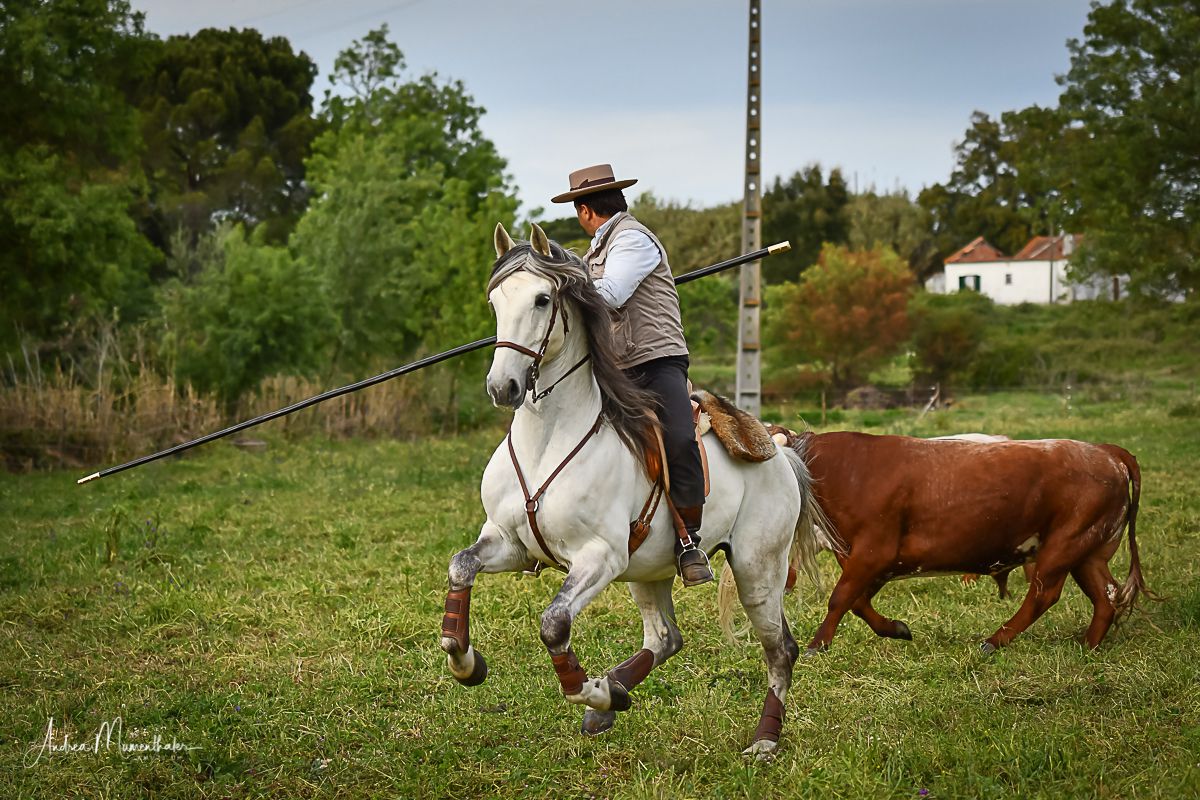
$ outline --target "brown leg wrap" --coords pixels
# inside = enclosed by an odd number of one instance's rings
[[[460,653],[466,653],[470,644],[469,633],[469,610],[471,586],[460,590],[450,590],[447,595],[445,603],[445,613],[442,624],[442,636],[455,639],[458,644]]]
[[[642,649],[613,669],[609,674],[610,679],[617,682],[628,691],[632,689],[643,681],[648,675],[654,666],[654,653],[648,649]]]
[[[581,692],[583,683],[587,680],[587,675],[580,665],[573,651],[569,648],[564,654],[550,656],[556,673],[559,679],[564,695],[575,695]]]
[[[754,741],[768,740],[777,742],[783,725],[784,713],[784,706],[772,689],[768,689],[759,724],[755,732]]]

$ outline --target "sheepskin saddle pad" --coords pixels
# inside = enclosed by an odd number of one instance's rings
[[[709,429],[713,431],[730,456],[738,460],[749,462],[763,462],[777,454],[775,443],[763,423],[746,412],[738,408],[727,398],[698,389],[692,395],[692,400],[699,405],[698,431],[701,435]]]

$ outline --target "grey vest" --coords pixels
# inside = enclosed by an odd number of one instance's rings
[[[657,248],[661,256],[660,262],[640,284],[623,307],[610,310],[613,321],[613,335],[620,368],[625,369],[662,357],[688,354],[681,320],[678,296],[668,262],[665,248],[652,232],[626,212],[619,212],[601,238],[584,256],[593,280],[603,277],[610,244],[618,233],[625,230],[637,230],[647,235]]]

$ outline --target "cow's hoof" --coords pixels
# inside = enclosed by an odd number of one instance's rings
[[[744,750],[742,755],[749,756],[754,756],[757,761],[769,761],[774,759],[778,743],[768,739],[760,739]]]
[[[581,729],[581,733],[588,736],[596,736],[605,733],[613,728],[617,715],[615,711],[600,711],[590,708],[584,713]]]
[[[997,647],[989,641],[983,641],[980,646],[980,651],[985,655],[990,655],[997,651]]]
[[[913,639],[911,631],[908,625],[902,621],[895,621],[894,625],[895,631],[892,638],[903,640],[910,641]]]
[[[488,674],[488,668],[485,660],[481,653],[472,649],[474,662],[473,667],[469,675],[464,678],[454,674],[455,679],[461,684],[465,686],[476,686],[484,682]]]

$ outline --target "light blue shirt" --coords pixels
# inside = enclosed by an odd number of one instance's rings
[[[594,282],[595,287],[611,308],[619,308],[625,305],[641,283],[661,262],[662,256],[657,247],[649,237],[637,230],[623,230],[616,235],[610,244],[604,267],[604,276]],[[602,224],[593,238],[591,246],[593,250],[616,217],[612,217]]]

